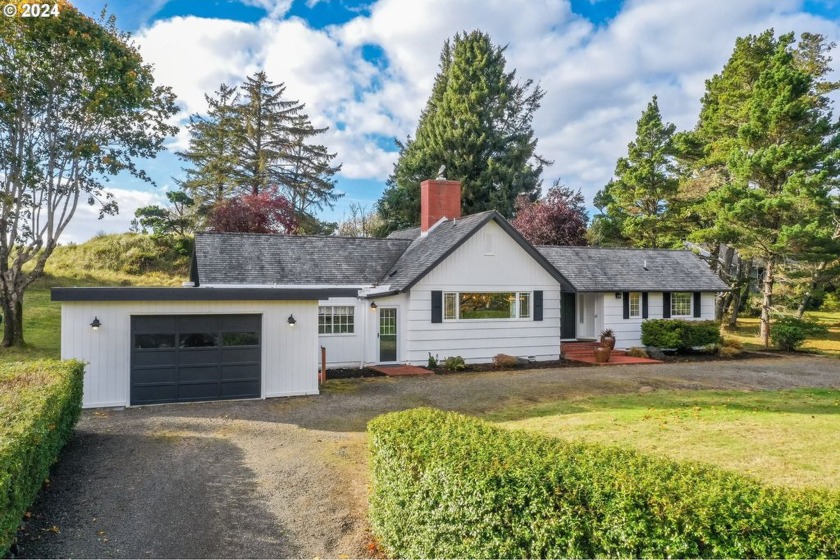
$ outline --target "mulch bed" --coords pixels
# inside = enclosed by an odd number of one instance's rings
[[[550,369],[574,367],[592,367],[591,364],[575,361],[561,359],[557,360],[533,362],[514,366],[498,367],[491,363],[483,364],[467,364],[464,370],[451,371],[439,366],[433,370],[435,374],[446,375],[461,373],[486,372],[491,371],[513,371],[541,369]],[[744,351],[739,355],[725,358],[717,355],[699,352],[666,355],[663,360],[665,363],[709,362],[716,361],[731,361],[778,357],[784,357],[786,353],[771,350],[759,352]],[[377,377],[384,377],[385,375],[367,368],[337,368],[327,370],[327,379],[343,379]]]

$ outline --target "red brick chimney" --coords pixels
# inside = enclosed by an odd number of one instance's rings
[[[456,219],[461,217],[461,185],[460,181],[434,179],[423,181],[420,186],[421,192],[421,233],[425,233],[442,218]]]

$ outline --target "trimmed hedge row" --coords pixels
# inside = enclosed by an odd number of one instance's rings
[[[643,345],[664,348],[672,348],[681,350],[721,343],[720,326],[716,321],[690,321],[674,319],[653,319],[644,321],[641,325],[641,341]]]
[[[77,361],[42,360],[31,362],[23,362],[0,368],[0,557],[5,557],[16,536],[22,517],[37,495],[60,451],[69,438],[81,411],[84,364]]]
[[[470,417],[429,409],[418,409],[381,416],[368,423],[373,483],[369,514],[373,533],[391,557],[553,558],[557,557],[840,557],[840,495],[814,490],[793,490],[765,486],[750,478],[699,463],[679,463],[613,447],[568,442],[529,433],[509,431]]]

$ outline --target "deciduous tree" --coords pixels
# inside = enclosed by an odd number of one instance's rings
[[[270,186],[255,194],[251,193],[224,200],[215,207],[209,217],[208,224],[212,231],[223,232],[256,233],[279,233],[290,234],[295,232],[297,223],[292,206],[286,197],[279,193],[276,187]]]
[[[527,195],[521,195],[517,201],[516,216],[510,223],[531,243],[537,245],[568,245],[579,246],[587,244],[586,234],[587,216],[584,197],[581,192],[562,185],[558,179],[542,199],[532,202]]]
[[[178,131],[166,122],[177,111],[170,89],[154,85],[153,74],[127,36],[116,30],[114,18],[93,21],[64,1],[59,2],[59,16],[40,18],[3,17],[0,21],[0,296],[4,317],[3,347],[24,344],[22,316],[24,290],[43,274],[45,265],[80,204],[97,206],[101,215],[117,213],[117,205],[102,183],[107,176],[127,172],[146,181],[150,179],[135,163],[140,158],[152,158],[163,146],[164,139]]]

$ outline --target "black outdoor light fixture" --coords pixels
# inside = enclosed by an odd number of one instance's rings
[[[372,313],[373,312],[376,311],[377,307],[378,307],[374,300],[372,301],[370,305],[370,309]]]
[[[90,323],[90,327],[91,326],[93,330],[98,330],[102,324],[100,320],[95,316],[94,320]]]
[[[615,295],[615,299],[622,299],[622,293],[620,292],[615,292],[614,297]]]
[[[297,321],[291,313],[287,321],[289,326],[290,327],[294,327],[297,322]]]

